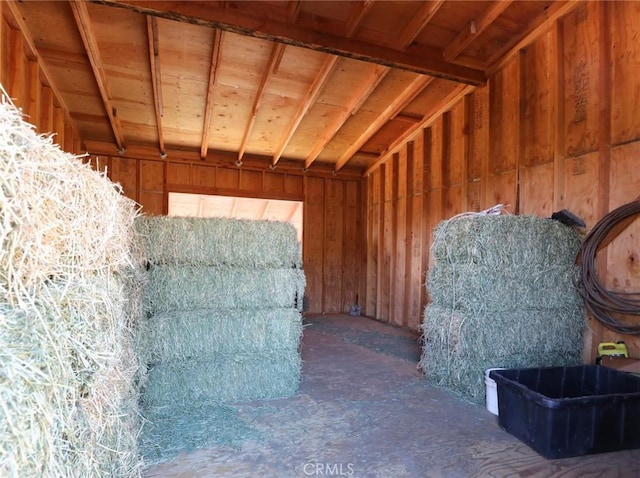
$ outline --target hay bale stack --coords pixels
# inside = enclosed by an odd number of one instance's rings
[[[138,363],[133,351],[132,311],[137,300],[133,293],[137,290],[131,253],[135,204],[121,195],[121,189],[77,158],[60,150],[50,137],[38,136],[32,126],[22,120],[20,112],[4,100],[0,105],[0,286],[3,295],[0,301],[0,398],[0,475],[9,477],[36,476],[140,476],[141,463],[136,443],[140,428],[137,389],[134,384],[138,371]]]
[[[443,221],[436,227],[432,251],[435,261],[428,275],[427,286],[431,300],[425,309],[422,327],[425,340],[420,365],[429,380],[473,401],[480,402],[485,398],[484,369],[495,367],[518,368],[576,364],[580,362],[584,321],[582,301],[574,283],[578,270],[574,260],[581,243],[580,235],[573,229],[553,220],[530,216],[483,214],[470,214]]]
[[[146,418],[154,421],[147,431],[160,436],[163,432],[184,437],[186,448],[196,447],[187,430],[171,429],[180,421],[164,419],[193,407],[210,407],[242,400],[283,397],[295,393],[299,384],[301,364],[299,345],[302,331],[301,302],[305,285],[300,246],[295,229],[291,224],[281,222],[210,218],[142,217],[135,220],[142,250],[148,261],[147,284],[145,298],[148,316],[142,323],[137,346],[148,370],[142,397]],[[153,442],[147,436],[142,437],[143,444]],[[157,459],[156,448],[149,459]],[[177,438],[170,447],[176,447]],[[216,441],[211,435],[209,443]]]

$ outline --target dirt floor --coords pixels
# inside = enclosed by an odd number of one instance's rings
[[[145,468],[144,477],[247,477],[288,478],[315,476],[377,477],[382,478],[552,477],[640,477],[640,449],[554,460],[547,460],[499,427],[495,416],[489,413],[485,406],[465,402],[429,384],[417,368],[420,351],[417,337],[408,332],[366,318],[337,315],[307,317],[302,349],[303,379],[298,393],[291,398],[240,403],[233,406],[252,433],[245,433],[242,440],[180,455],[173,460]]]

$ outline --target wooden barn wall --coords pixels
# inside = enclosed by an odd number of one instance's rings
[[[566,207],[585,220],[588,230],[609,211],[640,196],[640,115],[636,114],[640,95],[640,2],[585,2],[560,20],[533,43],[519,49],[489,77],[487,85],[472,92],[445,113],[425,126],[418,134],[372,169],[362,183],[366,185],[366,272],[364,310],[367,315],[390,323],[418,330],[429,294],[424,285],[430,261],[433,228],[439,221],[465,211],[479,211],[500,203],[508,205],[511,212],[549,217],[552,212]],[[610,289],[640,291],[639,219],[598,257],[598,272]],[[611,332],[589,318],[584,359],[591,362],[598,342],[624,340],[633,356],[640,357],[640,339]]]
[[[245,166],[241,168],[204,162],[173,159],[167,161],[113,156],[92,156],[95,167],[105,168],[110,178],[121,185],[124,193],[142,206],[142,213],[150,215],[164,215],[168,213],[168,192],[179,192],[292,200],[303,201],[303,264],[307,280],[306,295],[309,313],[336,313],[347,312],[356,299],[356,295],[365,296],[361,289],[364,285],[361,272],[364,262],[364,240],[362,232],[361,184],[357,177],[347,179],[336,176],[317,176],[288,171],[254,169]]]
[[[38,133],[54,135],[52,140],[64,150],[79,155],[82,151],[80,136],[74,128],[66,110],[54,90],[44,67],[37,54],[32,38],[25,35],[26,29],[15,4],[0,1],[0,82],[16,107],[21,108],[26,121],[34,125]]]

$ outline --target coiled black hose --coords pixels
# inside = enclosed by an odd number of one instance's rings
[[[584,299],[586,309],[592,316],[606,327],[621,334],[634,335],[640,335],[640,325],[634,325],[628,324],[628,316],[640,316],[640,292],[618,292],[609,290],[603,286],[597,275],[595,262],[598,250],[606,245],[634,220],[634,216],[640,214],[640,200],[619,207],[606,215],[597,223],[584,239],[578,255],[578,261],[582,264],[579,288],[580,292]],[[620,321],[621,316],[625,316],[627,320]]]

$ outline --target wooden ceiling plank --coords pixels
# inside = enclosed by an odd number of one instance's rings
[[[85,2],[70,1],[69,4],[73,13],[76,24],[83,41],[86,52],[93,70],[94,76],[102,98],[103,102],[119,152],[125,151],[125,144],[121,126],[117,115],[117,111],[112,101],[112,96],[108,84],[107,78],[94,32],[92,28],[89,13]]]
[[[423,52],[419,55],[400,51],[394,48],[372,44],[288,23],[273,21],[266,22],[260,17],[230,9],[222,9],[212,4],[197,2],[174,2],[130,0],[90,0],[95,3],[130,9],[142,13],[155,15],[174,20],[209,26],[243,35],[287,44],[362,61],[380,64],[390,67],[478,86],[486,84],[486,76],[484,72],[448,62],[435,52]]]
[[[375,121],[370,124],[363,133],[343,154],[336,163],[334,170],[337,173],[365,143],[390,119],[396,115],[426,87],[434,78],[421,75],[415,78],[408,87],[391,102],[384,111],[379,114]]]
[[[351,101],[341,113],[324,129],[324,133],[314,145],[311,151],[305,161],[305,168],[309,168],[326,146],[333,138],[351,116],[356,113],[361,106],[377,87],[391,69],[377,64],[367,80],[363,81],[361,90],[352,96]]]
[[[220,54],[223,38],[223,33],[219,30],[214,30],[212,55],[208,83],[205,106],[203,130],[200,155],[202,159],[206,158],[208,151],[208,145],[211,122],[212,115],[213,93],[219,61]]]
[[[445,0],[437,0],[435,1],[430,1],[423,4],[417,14],[412,17],[410,21],[402,31],[398,37],[396,45],[396,48],[400,50],[404,50],[408,48],[415,39],[435,15],[443,4]]]
[[[238,151],[238,161],[241,161],[245,151],[248,140],[256,120],[263,98],[267,83],[274,73],[273,72],[274,66],[279,60],[281,53],[284,49],[284,45],[280,44],[274,43],[272,49],[267,65],[264,70],[260,84],[255,97],[249,122],[245,128],[243,138]]]
[[[494,2],[480,18],[476,20],[460,33],[444,50],[444,58],[448,61],[452,61],[463,52],[466,47],[468,46],[506,10],[511,4],[512,0],[499,0]]]
[[[300,105],[290,124],[273,157],[272,165],[275,166],[282,155],[286,147],[299,125],[311,106],[314,104],[322,89],[326,83],[337,62],[338,57],[329,54],[323,63],[318,74],[314,80],[307,93],[304,100]]]
[[[161,156],[164,157],[166,154],[163,131],[162,120],[163,113],[162,96],[159,56],[158,31],[156,18],[151,16],[146,16],[147,34],[149,47],[150,67],[152,89],[154,100],[154,107],[156,124],[158,136],[158,144]]]

